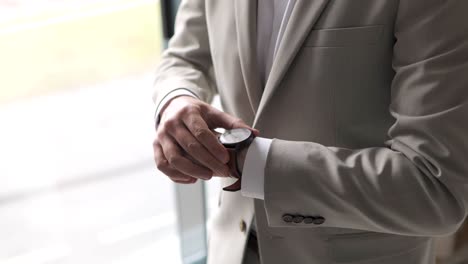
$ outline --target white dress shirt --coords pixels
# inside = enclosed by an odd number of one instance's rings
[[[277,50],[282,39],[283,33],[296,0],[257,0],[257,60],[261,83],[264,88],[268,78]],[[260,199],[264,200],[264,171],[270,146],[272,141],[271,139],[257,137],[251,144],[248,150],[244,164],[241,188],[241,193],[243,196]]]
[[[295,0],[257,0],[257,55],[258,69],[260,76],[262,86],[264,87],[268,78],[278,48],[295,2]],[[260,199],[264,200],[264,171],[270,146],[272,141],[271,139],[257,137],[252,142],[247,152],[242,174],[241,193],[243,196]],[[161,109],[172,99],[179,96],[186,95],[195,97],[197,96],[188,90],[181,87],[181,88],[173,91],[166,96],[156,108],[157,125],[159,122],[159,114]]]

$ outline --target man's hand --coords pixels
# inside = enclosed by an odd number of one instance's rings
[[[222,144],[220,144],[216,135],[213,129],[220,127],[225,129],[242,128],[240,127],[251,129],[255,133],[259,133],[245,124],[242,120],[225,113],[195,98],[188,96],[180,96],[171,100],[161,112],[161,121],[157,130],[157,134],[153,144],[155,161],[158,169],[169,177],[173,181],[179,183],[193,183],[200,179],[208,180],[214,175],[225,176],[229,176],[229,169],[226,164],[229,162],[229,154]]]

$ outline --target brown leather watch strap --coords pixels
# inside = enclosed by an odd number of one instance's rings
[[[227,148],[228,152],[230,156],[230,161],[229,159],[228,166],[230,171],[230,175],[234,178],[235,178],[239,179],[234,183],[228,186],[223,188],[224,191],[228,191],[233,192],[239,191],[241,188],[241,180],[242,176],[241,173],[238,168],[237,159],[237,153],[236,149],[232,148]]]

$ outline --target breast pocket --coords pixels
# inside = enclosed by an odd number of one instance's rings
[[[383,32],[383,25],[374,25],[372,26],[352,27],[342,28],[338,28],[322,29],[312,30],[305,40],[305,47],[337,47],[356,46],[369,45],[376,44],[382,36]]]

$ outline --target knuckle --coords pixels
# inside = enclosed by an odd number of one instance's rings
[[[167,127],[165,123],[161,124],[158,128],[158,129],[156,133],[156,140],[158,140],[162,138],[166,133],[167,135]]]
[[[163,125],[164,130],[167,131],[172,131],[177,127],[178,123],[178,119],[174,118],[173,118],[166,120]]]
[[[195,142],[190,142],[187,146],[188,151],[191,152],[196,152],[200,151],[202,146],[199,143]]]
[[[217,109],[209,104],[205,103],[206,102],[199,101],[198,108],[199,106],[200,111],[204,112],[208,112],[212,110],[212,109],[217,110]]]
[[[231,127],[234,127],[244,125],[244,123],[242,119],[238,118],[234,118],[231,124]]]
[[[182,114],[190,115],[199,114],[200,112],[200,106],[192,104],[190,105],[185,106],[182,110]]]
[[[162,140],[166,137],[167,133],[166,135],[165,131],[158,131],[156,137],[156,138],[153,143],[154,148],[156,148],[157,145],[161,145]]]
[[[210,132],[205,129],[201,128],[196,128],[194,131],[194,136],[197,138],[204,138],[209,135],[207,134],[210,133]]]
[[[168,158],[168,163],[172,165],[175,165],[180,164],[180,163],[182,159],[181,157],[177,155],[174,155]]]
[[[159,143],[159,139],[158,134],[153,141],[153,149],[157,149],[155,148],[158,147]]]
[[[161,170],[165,170],[168,166],[168,161],[164,159],[157,159],[156,161],[156,165],[157,169]]]

